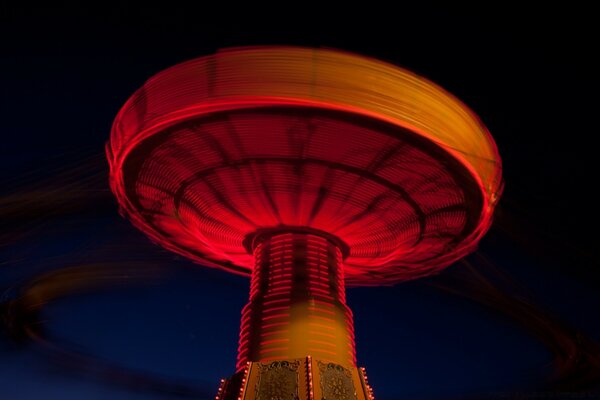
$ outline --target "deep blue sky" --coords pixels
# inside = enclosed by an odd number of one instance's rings
[[[186,390],[211,399],[221,378],[233,373],[240,311],[247,298],[247,279],[194,265],[157,247],[118,215],[116,204],[108,191],[103,150],[113,117],[129,95],[151,75],[171,65],[230,46],[258,44],[292,44],[340,48],[388,60],[425,75],[459,97],[479,115],[495,137],[504,162],[506,187],[494,224],[476,254],[467,258],[472,269],[458,262],[439,276],[390,287],[348,289],[348,301],[355,315],[359,365],[365,366],[378,399],[530,398],[575,398],[575,391],[594,392],[588,373],[600,377],[595,342],[600,341],[599,246],[597,200],[593,193],[597,180],[597,150],[591,141],[598,133],[598,62],[593,60],[600,34],[588,10],[535,10],[408,7],[401,15],[381,10],[345,17],[312,12],[289,21],[290,12],[279,11],[281,18],[247,18],[239,22],[200,9],[135,8],[126,4],[113,9],[77,9],[55,6],[44,9],[0,8],[0,96],[2,140],[0,146],[0,303],[17,299],[29,281],[46,272],[75,266],[104,265],[111,274],[120,265],[149,266],[161,272],[147,280],[133,273],[101,290],[64,297],[45,305],[40,317],[45,337],[56,349],[34,342],[15,343],[10,334],[0,336],[0,399],[152,399],[191,398],[177,393]],[[556,362],[567,347],[578,362],[556,372]],[[467,290],[472,295],[469,299],[444,289]],[[501,297],[488,297],[494,292],[483,282],[500,289]],[[560,372],[571,377],[551,385]],[[477,282],[475,270],[485,277]]]

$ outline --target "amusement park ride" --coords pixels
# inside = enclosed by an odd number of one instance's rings
[[[436,85],[404,69],[374,59],[335,50],[288,47],[251,47],[229,49],[177,65],[150,78],[125,104],[116,117],[107,149],[112,189],[125,216],[155,242],[202,265],[250,276],[250,298],[242,313],[236,373],[221,382],[216,400],[242,399],[365,400],[374,398],[364,370],[356,365],[352,314],[345,301],[345,286],[392,284],[436,273],[472,251],[489,226],[501,189],[501,164],[494,141],[479,119],[461,102]]]

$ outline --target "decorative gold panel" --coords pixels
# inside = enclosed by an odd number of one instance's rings
[[[256,385],[256,400],[299,400],[298,389],[298,383],[299,377],[298,373],[300,361],[275,361],[270,363],[257,363],[259,368],[259,374],[258,381]]]
[[[325,363],[318,361],[318,365],[321,377],[320,382],[322,393],[322,400],[357,400],[357,394],[353,382],[351,371],[339,365],[332,363]]]

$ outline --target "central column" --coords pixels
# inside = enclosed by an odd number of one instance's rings
[[[352,314],[346,304],[341,250],[335,240],[319,234],[299,232],[276,232],[254,236],[251,246],[255,259],[255,266],[252,274],[249,303],[242,309],[242,314],[237,364],[237,372],[242,371],[248,362],[267,361],[310,357],[338,364],[347,368],[355,368],[356,363]]]

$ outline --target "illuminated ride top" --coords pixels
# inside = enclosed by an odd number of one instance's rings
[[[377,60],[334,50],[287,47],[251,47],[230,49],[179,64],[150,78],[125,104],[116,117],[107,149],[112,189],[124,215],[158,244],[201,264],[251,276],[250,300],[242,312],[236,375],[222,382],[217,399],[368,399],[373,397],[362,369],[356,369],[352,315],[345,301],[345,286],[392,284],[436,273],[471,251],[490,225],[493,210],[501,190],[501,164],[493,139],[477,117],[461,102],[431,82],[408,71]]]

